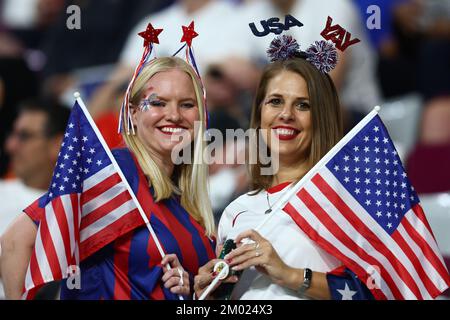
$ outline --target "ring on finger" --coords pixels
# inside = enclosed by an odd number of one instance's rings
[[[260,246],[259,242],[255,242],[255,250],[257,250]]]
[[[261,256],[261,252],[257,250],[255,252],[255,256],[257,257]]]

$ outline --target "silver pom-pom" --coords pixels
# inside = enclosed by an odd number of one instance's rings
[[[268,56],[272,62],[279,60],[286,60],[294,57],[299,51],[300,46],[297,42],[292,36],[286,35],[282,35],[277,37],[271,42],[270,46],[267,50]]]
[[[323,73],[327,73],[334,69],[338,61],[337,52],[333,45],[324,40],[320,40],[322,41],[317,41],[309,47],[306,51],[307,56],[306,60],[315,66],[319,71]]]

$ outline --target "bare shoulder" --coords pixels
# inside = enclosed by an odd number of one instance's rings
[[[6,230],[1,236],[2,243],[7,242],[13,240],[19,240],[25,243],[30,244],[34,243],[37,231],[37,226],[35,222],[27,215],[25,213],[21,213],[9,226]]]

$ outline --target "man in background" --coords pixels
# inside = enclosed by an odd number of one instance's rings
[[[13,129],[6,141],[5,149],[9,156],[11,169],[16,178],[8,180],[0,180],[0,235],[5,231],[7,227],[20,213],[26,207],[46,192],[50,183],[69,115],[71,110],[51,102],[37,101],[29,101],[22,104],[19,115],[14,124]],[[3,289],[0,280],[0,299],[4,298]]]

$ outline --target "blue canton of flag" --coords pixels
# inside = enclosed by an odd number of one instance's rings
[[[347,268],[339,268],[342,270],[336,270],[333,272],[329,272],[326,276],[331,295],[333,300],[374,300],[374,298],[365,284],[359,280],[359,279],[352,271]]]
[[[83,181],[97,173],[104,168],[111,164],[109,158],[90,124],[77,103],[73,108],[61,147],[53,175],[51,184],[46,201],[42,206],[44,206],[54,198],[65,194],[76,193],[81,193],[83,184]]]
[[[395,148],[386,130],[379,117],[376,117],[367,125],[350,141],[345,145],[327,165],[328,168],[360,204],[380,225],[386,232],[390,233],[394,232],[405,214],[415,205],[419,202],[418,196],[411,185]]]

